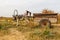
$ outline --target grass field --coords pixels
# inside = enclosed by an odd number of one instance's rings
[[[5,19],[4,21],[4,18],[2,22],[0,19],[0,40],[60,40],[60,27],[59,26],[55,27],[57,26],[53,26],[53,28],[45,27],[41,27],[40,28],[39,23],[32,21],[26,22],[26,20],[23,20],[19,21],[19,26],[16,26],[16,22],[12,20],[7,20]]]

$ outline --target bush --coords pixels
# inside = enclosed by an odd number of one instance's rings
[[[49,35],[50,33],[50,31],[46,30],[42,33],[45,35]]]
[[[2,29],[2,25],[0,25],[0,29]]]

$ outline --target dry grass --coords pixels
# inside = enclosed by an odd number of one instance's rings
[[[27,22],[25,21],[27,20],[24,20],[19,22],[19,26],[16,26],[16,21],[15,23],[12,19],[11,21],[3,20],[5,21],[0,21],[0,40],[60,40],[60,27],[54,27],[50,29],[49,27],[41,27],[40,28],[39,23],[31,21]]]

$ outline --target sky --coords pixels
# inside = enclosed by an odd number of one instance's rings
[[[19,10],[18,11],[18,14],[24,14],[26,10],[28,10],[32,12],[32,13],[39,12],[40,12],[44,9],[52,10],[56,12],[60,13],[60,0],[0,0],[0,16],[2,16],[9,17],[13,15],[15,9]]]

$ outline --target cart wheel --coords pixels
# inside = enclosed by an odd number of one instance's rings
[[[39,23],[40,26],[43,27],[51,27],[51,22],[47,19],[42,19]]]

